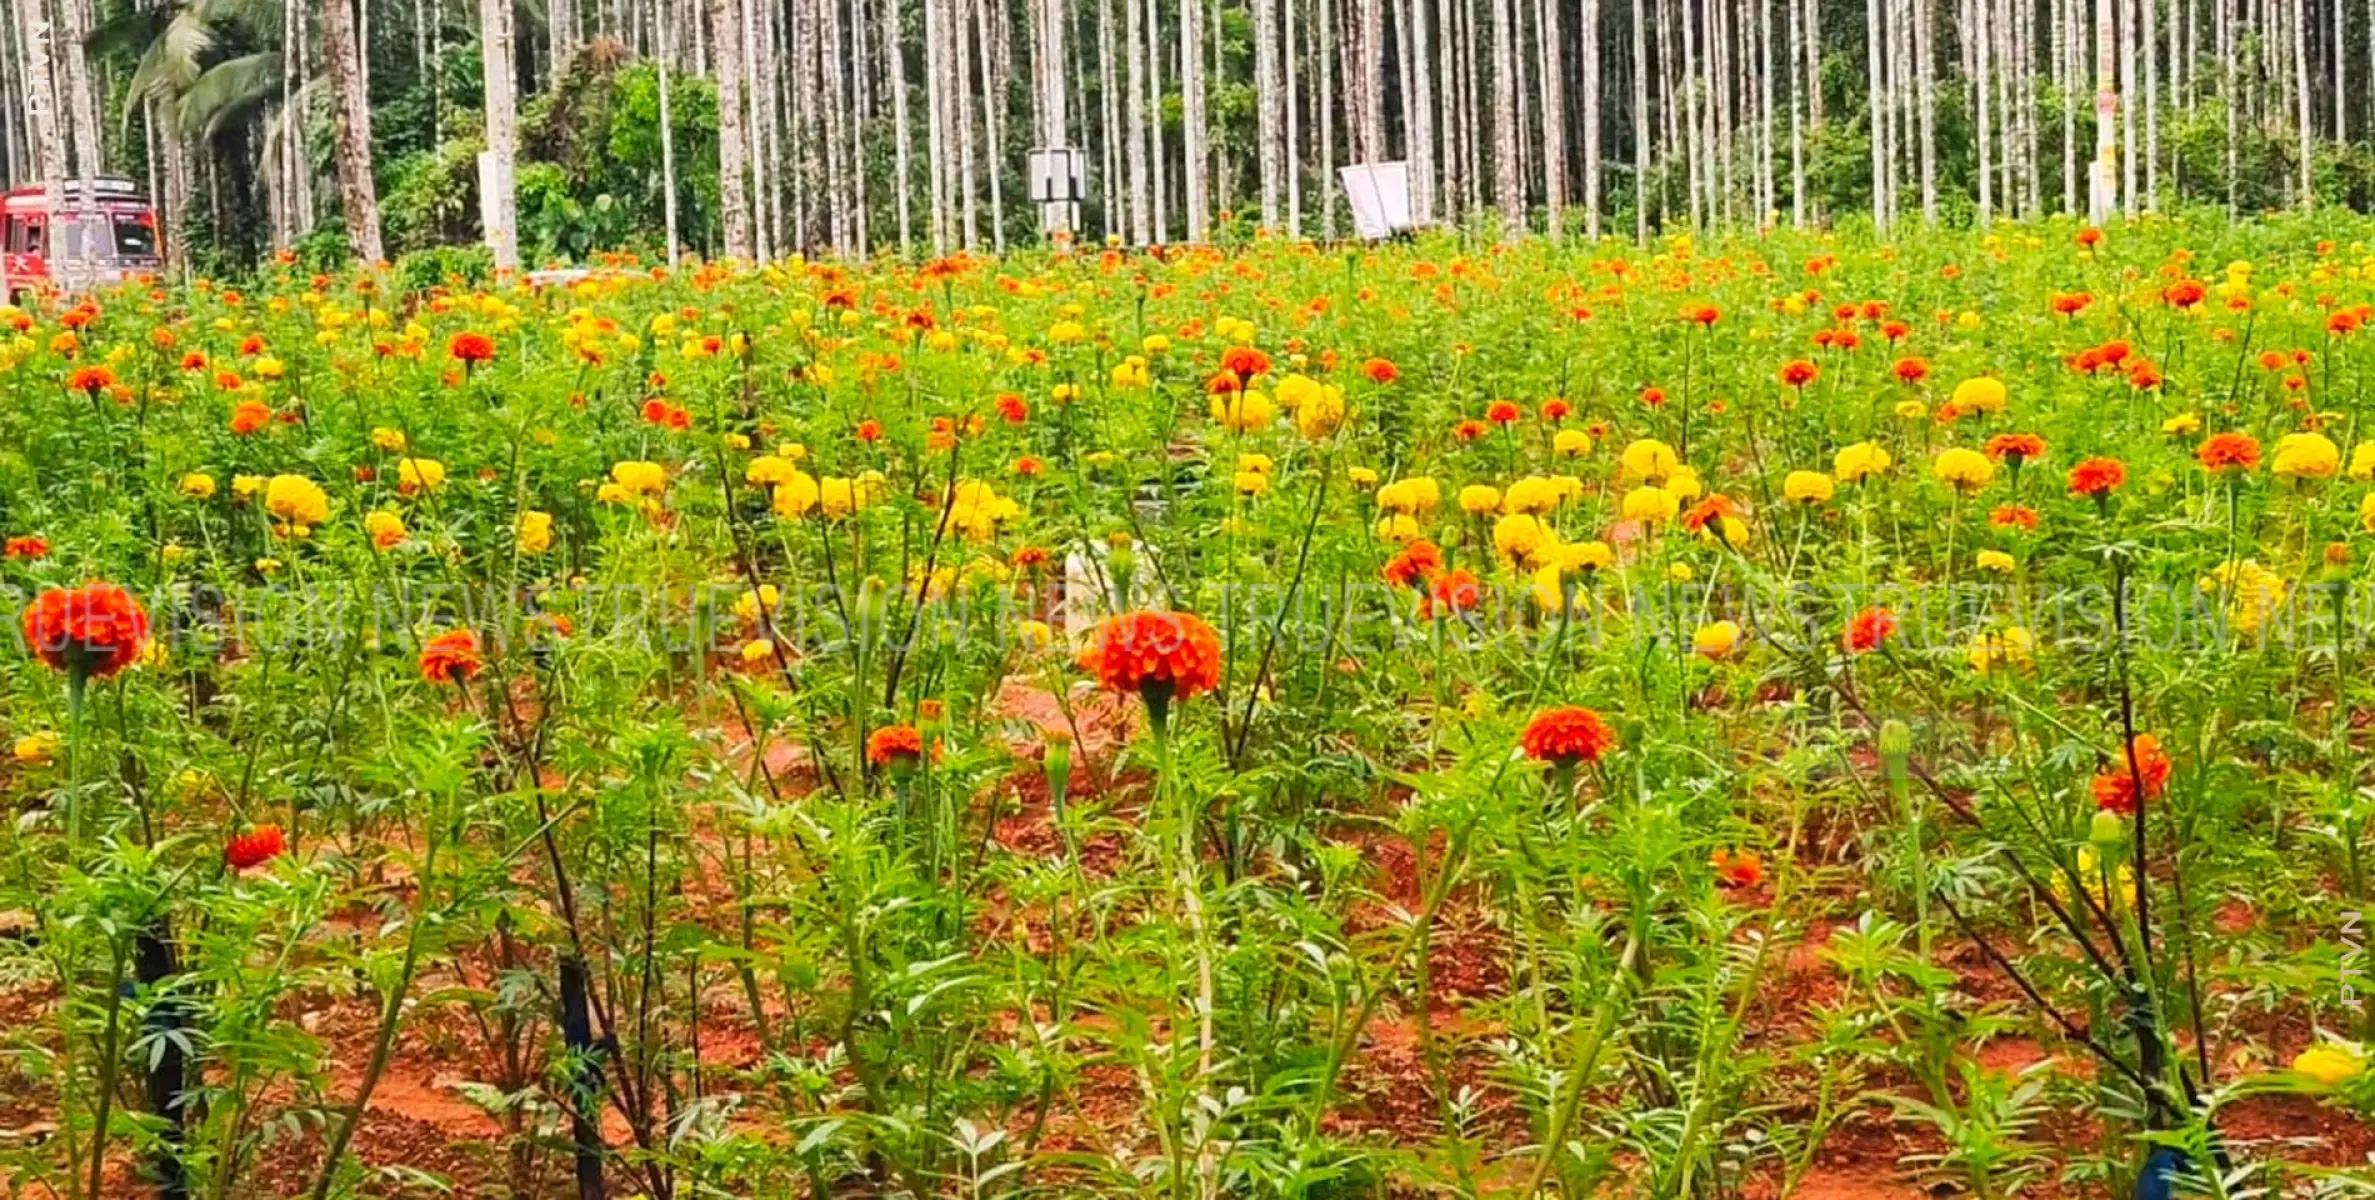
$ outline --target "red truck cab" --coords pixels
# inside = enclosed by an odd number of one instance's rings
[[[80,294],[157,273],[162,268],[161,243],[153,212],[137,186],[127,180],[99,179],[23,185],[0,194],[0,301],[13,302],[28,295],[51,291]]]

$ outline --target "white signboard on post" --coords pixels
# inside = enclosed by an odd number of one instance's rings
[[[1086,154],[1075,147],[1050,147],[1030,152],[1028,168],[1030,199],[1041,206],[1043,231],[1051,234],[1072,232],[1077,226],[1079,205],[1085,198]]]
[[[1353,164],[1338,169],[1348,199],[1357,236],[1370,241],[1380,241],[1412,229],[1408,163],[1401,161]]]

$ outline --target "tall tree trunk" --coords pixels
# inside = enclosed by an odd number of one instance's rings
[[[18,0],[15,5],[19,22],[23,61],[22,100],[28,135],[33,147],[32,159],[38,178],[51,186],[54,200],[57,187],[65,182],[69,170],[66,140],[51,53],[53,31],[44,0]]]
[[[1632,0],[1631,12],[1633,153],[1636,243],[1646,247],[1649,236],[1649,176],[1651,160],[1651,132],[1648,83],[1649,71],[1647,24],[1648,10],[1646,0]]]
[[[1121,0],[1125,9],[1127,100],[1125,117],[1130,239],[1134,245],[1145,246],[1153,239],[1148,158],[1149,90],[1144,12],[1142,0]]]
[[[2096,152],[2091,172],[2089,220],[2098,225],[2107,222],[2118,205],[2118,191],[2116,125],[2118,110],[2115,33],[2113,0],[2094,0],[2094,70],[2096,86]]]
[[[1204,34],[1204,0],[1179,0],[1179,40],[1182,92],[1182,133],[1184,164],[1183,172],[1186,236],[1191,244],[1205,241],[1210,213],[1207,172],[1210,159],[1207,137],[1206,84],[1202,53]]]
[[[1596,243],[1602,230],[1602,114],[1601,37],[1604,32],[1599,0],[1581,0],[1580,41],[1583,53],[1582,85],[1583,91],[1582,109],[1584,169],[1583,181],[1587,239]]]
[[[655,62],[663,180],[663,203],[667,261],[672,268],[679,260],[681,249],[670,75],[672,52],[670,33],[676,24],[673,19],[657,21]]]
[[[1257,146],[1256,150],[1262,228],[1275,231],[1279,225],[1284,148],[1281,115],[1281,61],[1276,0],[1248,0],[1253,9]]]
[[[342,212],[351,251],[365,265],[375,264],[385,259],[372,168],[371,113],[362,78],[354,10],[351,0],[322,0],[323,49],[332,87],[333,137]]]
[[[1512,4],[1518,0],[1492,0],[1493,37],[1492,68],[1494,91],[1493,123],[1495,154],[1495,197],[1498,203],[1502,237],[1512,241],[1523,235],[1526,225],[1525,200],[1518,159],[1517,88]]]
[[[518,140],[517,99],[513,68],[516,59],[511,0],[480,0],[481,36],[487,157],[481,173],[481,187],[487,190],[484,205],[485,239],[498,271],[516,271],[520,266],[514,174]]]
[[[1565,101],[1562,79],[1566,71],[1558,12],[1558,0],[1538,0],[1540,63],[1542,162],[1547,233],[1554,242],[1561,239],[1564,233],[1565,177],[1566,158]],[[1597,55],[1595,46],[1585,56],[1589,59]]]

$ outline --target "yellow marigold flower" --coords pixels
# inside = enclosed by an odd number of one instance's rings
[[[1365,490],[1376,487],[1380,478],[1378,472],[1371,468],[1359,466],[1347,467],[1347,479],[1355,488]]]
[[[1695,579],[1695,569],[1687,562],[1673,562],[1667,569],[1666,574],[1669,580],[1678,583],[1687,583]]]
[[[1342,424],[1348,412],[1342,389],[1332,385],[1315,385],[1317,390],[1303,397],[1293,406],[1298,430],[1307,439],[1317,441],[1329,436]],[[1282,383],[1280,388],[1282,403],[1286,389]]]
[[[2375,492],[2370,492],[2361,502],[2359,513],[2360,522],[2363,529],[2371,534],[2375,534]]]
[[[2320,479],[2332,477],[2340,466],[2340,452],[2335,443],[2321,434],[2313,432],[2295,432],[2283,436],[2275,443],[2271,468],[2276,477],[2284,479]]]
[[[286,375],[286,366],[280,359],[270,356],[264,356],[256,359],[252,365],[251,370],[256,377],[266,380],[278,380]]]
[[[1992,479],[1995,472],[1995,464],[1981,452],[1965,448],[1952,448],[1941,453],[1934,462],[1933,471],[1938,479],[1964,492],[1973,492],[1985,487]]]
[[[270,514],[293,527],[303,537],[303,528],[322,523],[329,513],[329,498],[321,487],[308,478],[291,473],[272,476],[265,487],[265,507]]]
[[[1574,458],[1588,455],[1593,448],[1593,442],[1588,434],[1579,429],[1562,429],[1554,435],[1552,445],[1554,454],[1560,457]]]
[[[537,510],[527,510],[519,514],[515,529],[516,546],[522,554],[537,555],[548,551],[553,543],[553,518],[550,513]]]
[[[1267,428],[1273,422],[1274,412],[1270,399],[1263,392],[1248,390],[1217,394],[1212,397],[1209,408],[1211,419],[1232,432],[1243,434]]]
[[[1274,470],[1274,461],[1269,455],[1257,453],[1241,453],[1237,461],[1237,471],[1258,473],[1267,475]]]
[[[408,444],[407,438],[402,431],[387,427],[375,427],[370,436],[372,444],[381,451],[389,453],[399,453],[406,449]]]
[[[1963,380],[1952,392],[1952,404],[1958,412],[2001,413],[2006,406],[2008,397],[2006,386],[2001,380],[1987,375]]]
[[[1583,493],[1581,481],[1569,476],[1546,477],[1528,476],[1512,483],[1503,496],[1502,504],[1506,511],[1541,514],[1554,511],[1567,500]]]
[[[1171,339],[1165,334],[1150,334],[1143,338],[1140,347],[1143,353],[1150,357],[1159,356],[1168,352],[1172,346]]]
[[[779,609],[780,593],[777,587],[771,584],[762,584],[756,590],[744,592],[737,600],[733,610],[736,617],[747,624],[757,624],[763,612],[771,617]]]
[[[1249,497],[1258,497],[1267,493],[1271,486],[1270,475],[1259,471],[1238,471],[1234,477],[1234,485],[1238,494]]]
[[[201,472],[193,472],[183,475],[177,489],[184,495],[200,500],[212,499],[217,493],[217,484],[212,476]]]
[[[2289,585],[2281,576],[2250,559],[2226,562],[2199,581],[2199,587],[2207,595],[2227,595],[2230,622],[2239,632],[2250,632],[2257,629],[2289,596]]]
[[[234,497],[242,499],[250,498],[263,490],[267,481],[264,476],[239,474],[234,476],[232,483]]]
[[[1722,620],[1700,626],[1693,634],[1693,651],[1709,659],[1720,659],[1729,656],[1738,645],[1741,635],[1739,624],[1729,620]]]
[[[1642,485],[1626,493],[1621,502],[1621,513],[1624,519],[1647,525],[1656,525],[1671,521],[1679,513],[1680,501],[1671,491],[1651,485]]]
[[[2296,1055],[2291,1064],[2291,1069],[2327,1087],[2337,1086],[2361,1074],[2365,1068],[2365,1059],[2356,1046],[2336,1042],[2321,1042]]]
[[[1679,504],[1691,502],[1701,496],[1705,491],[1694,469],[1680,465],[1671,472],[1664,484],[1664,488]]]
[[[859,512],[879,498],[888,481],[877,471],[868,471],[855,478],[826,478],[819,482],[819,502],[826,518],[838,519]]]
[[[1998,573],[2009,573],[2016,569],[2017,563],[2011,554],[2002,551],[1990,549],[1980,551],[1977,556],[1976,565],[1982,570]]]
[[[1376,536],[1383,541],[1395,544],[1403,544],[1418,539],[1423,531],[1418,521],[1409,514],[1398,512],[1390,512],[1379,519],[1375,527]]]
[[[1628,444],[1620,455],[1620,463],[1626,476],[1654,483],[1661,483],[1678,468],[1679,461],[1675,451],[1664,442],[1654,439],[1641,439]]]
[[[2375,478],[2375,442],[2362,442],[2353,449],[2347,470],[2348,475],[2352,480],[2365,481]]]
[[[1112,367],[1109,373],[1109,385],[1116,390],[1138,390],[1149,386],[1152,378],[1147,358],[1132,354]]]
[[[768,638],[754,638],[744,642],[739,651],[739,657],[745,665],[757,665],[765,663],[773,657],[775,644]]]
[[[1385,485],[1377,493],[1378,506],[1381,510],[1417,516],[1433,512],[1441,504],[1441,485],[1432,477],[1414,476]]]
[[[1458,494],[1458,503],[1462,511],[1472,516],[1482,516],[1493,512],[1501,506],[1501,494],[1497,488],[1481,484],[1471,484],[1462,488]]]
[[[2169,417],[2161,423],[2161,431],[2166,435],[2174,437],[2190,437],[2198,433],[2202,427],[2202,420],[2198,413],[2188,411]]]
[[[386,510],[376,510],[366,515],[363,525],[375,548],[384,551],[390,549],[404,541],[409,533],[400,514]]]
[[[1538,556],[1558,546],[1557,533],[1532,516],[1524,514],[1512,514],[1498,519],[1493,526],[1493,539],[1496,552],[1520,567],[1532,565]]]
[[[745,468],[745,481],[756,486],[771,487],[787,481],[800,472],[793,461],[779,455],[770,454],[754,458]]]
[[[1980,635],[1967,651],[1967,659],[1976,671],[1982,674],[1990,673],[1997,666],[2027,667],[2033,660],[2034,637],[2024,626],[2011,626],[1999,631]]]
[[[817,480],[794,468],[789,475],[776,482],[771,490],[771,503],[774,512],[780,517],[797,518],[805,515],[816,507],[820,498],[820,490]]]
[[[45,730],[18,738],[13,745],[13,757],[18,764],[29,767],[44,767],[53,765],[62,746],[62,738],[57,732]]]
[[[1926,419],[1929,414],[1926,405],[1920,401],[1908,399],[1897,402],[1893,407],[1894,415],[1908,422],[1918,422]]]
[[[433,491],[442,486],[447,477],[447,469],[440,461],[433,459],[408,457],[400,460],[398,467],[399,490],[408,495],[423,491]]]
[[[610,480],[630,496],[643,496],[655,494],[665,489],[668,473],[660,464],[643,460],[626,460],[615,463],[610,473]]]
[[[1808,470],[1794,470],[1786,475],[1783,488],[1784,497],[1791,502],[1808,505],[1817,505],[1828,502],[1834,495],[1835,487],[1833,479],[1825,473]]]
[[[1834,458],[1834,476],[1852,484],[1887,471],[1893,462],[1889,453],[1877,444],[1868,441],[1854,444],[1841,449]]]

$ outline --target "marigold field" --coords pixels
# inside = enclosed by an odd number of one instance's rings
[[[2164,217],[2098,230],[2063,221],[1879,242],[1866,233],[1499,246],[1437,238],[1350,252],[1265,240],[1211,249],[752,268],[612,261],[590,273],[406,290],[391,275],[266,275],[0,308],[0,562],[18,635],[0,655],[0,1194],[23,1197],[1036,1196],[2339,1197],[2375,1193],[2375,991],[2367,956],[2375,755],[2374,223],[2325,211],[2249,224]]]

